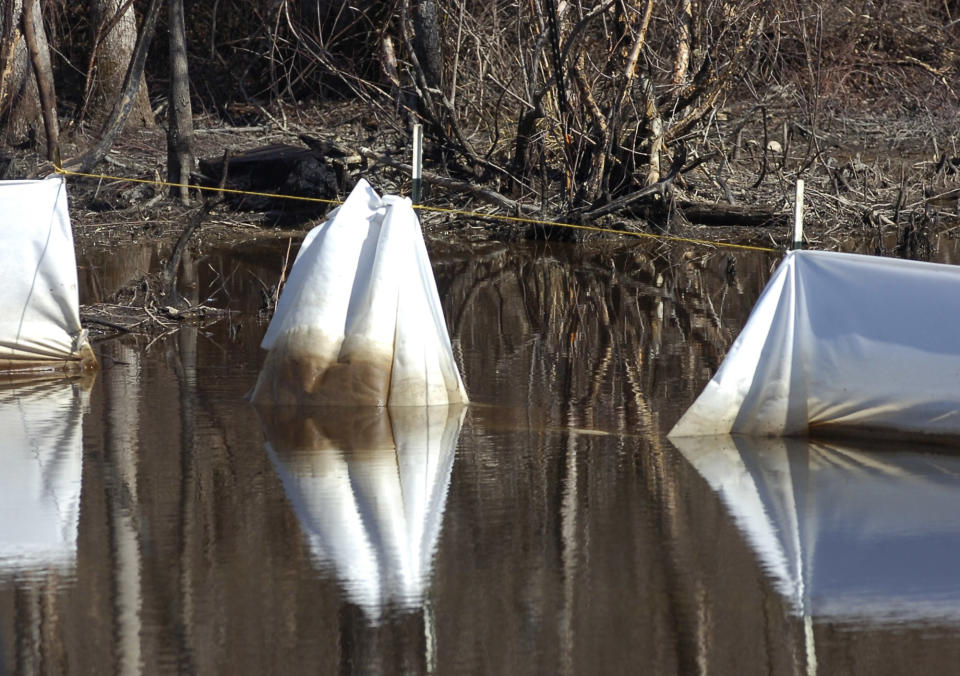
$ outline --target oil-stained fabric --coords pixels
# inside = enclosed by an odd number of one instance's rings
[[[0,370],[23,368],[63,367],[72,361],[78,366],[82,360],[93,360],[93,355],[80,324],[76,261],[64,179],[57,177],[44,180],[2,181],[0,187],[0,294]]]
[[[832,252],[798,251],[789,253],[768,283],[745,326],[712,380],[671,431],[670,437],[725,434],[784,436],[842,432],[859,434],[868,432],[903,437],[960,438],[960,267]]]
[[[362,179],[342,206],[335,210],[326,222],[310,231],[304,240],[261,346],[269,351],[251,398],[257,405],[334,405],[417,406],[467,402],[467,395],[455,363],[432,270],[418,221],[409,200],[390,196],[381,197]]]

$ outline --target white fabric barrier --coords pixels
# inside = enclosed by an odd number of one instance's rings
[[[433,556],[441,528],[454,457],[465,406],[371,407],[303,410],[277,407],[262,413],[269,454],[305,534],[316,564],[333,567],[342,583],[348,598],[376,620],[388,604],[410,609],[420,605],[431,575]]]
[[[430,405],[467,402],[467,395],[455,362],[433,274],[416,215],[408,199],[390,196],[380,197],[362,178],[343,205],[334,210],[326,222],[310,231],[303,242],[261,346],[269,351],[251,398],[255,404],[284,405]]]
[[[789,253],[768,283],[745,326],[712,380],[671,431],[670,437],[727,434],[766,436],[790,436],[821,433],[878,433],[890,436],[937,438],[960,438],[960,267],[835,252],[799,251]]]
[[[0,573],[71,568],[75,562],[82,475],[82,415],[89,395],[80,384],[59,380],[24,384],[0,390],[0,431],[4,440],[0,450]]]
[[[950,453],[934,454],[929,447],[882,449],[794,439],[720,436],[670,439],[721,499],[794,614],[822,620],[876,624],[911,622],[960,624],[960,585],[957,578],[960,559],[960,457]]]
[[[57,177],[44,180],[1,181],[0,186],[0,292],[0,369],[43,368],[73,366],[94,367],[96,362],[80,322],[76,262],[64,179]]]

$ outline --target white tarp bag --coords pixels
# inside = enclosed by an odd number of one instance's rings
[[[0,450],[0,574],[21,572],[52,568],[61,569],[72,567],[75,561],[82,478],[82,417],[89,393],[79,384],[62,380],[40,381],[0,389],[0,432],[4,440]]]
[[[685,437],[671,440],[722,500],[778,590],[789,602],[792,613],[822,620],[878,624],[901,622],[947,622],[960,625],[960,584],[957,577],[960,560],[960,457],[950,453],[934,454],[926,447],[919,450],[859,448],[846,443],[820,443],[797,438],[719,437]]]
[[[362,178],[344,203],[333,212],[326,222],[310,231],[303,242],[261,346],[269,351],[251,398],[254,404],[281,405],[431,405],[467,402],[467,395],[455,362],[433,274],[417,218],[408,199],[390,196],[380,197]]]
[[[671,431],[670,437],[725,434],[769,436],[848,432],[917,437],[960,437],[960,267],[835,252],[797,251],[789,253],[768,283],[747,322],[712,380]]]
[[[0,370],[47,368],[92,368],[97,365],[85,333],[80,324],[76,261],[64,179],[57,177],[43,180],[0,181],[0,335]]]
[[[274,408],[262,413],[268,452],[308,541],[313,559],[319,565],[333,567],[349,599],[375,619],[389,603],[408,609],[419,606],[430,580],[433,558],[443,519],[448,487],[465,407],[456,405],[416,407],[360,407],[332,412],[315,409],[308,413],[293,409]]]

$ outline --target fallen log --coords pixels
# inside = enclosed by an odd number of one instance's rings
[[[259,194],[228,194],[227,199],[232,208],[242,210],[286,212],[295,223],[297,216],[306,220],[329,209],[329,204],[324,202],[296,201],[284,197],[303,197],[336,200],[345,181],[345,169],[327,161],[326,157],[316,150],[283,144],[271,144],[230,157],[228,164],[222,159],[200,159],[198,183],[211,187],[216,185],[222,175],[226,175],[225,187],[231,190],[250,192]]]
[[[686,201],[678,201],[676,205],[681,214],[691,223],[710,226],[736,226],[769,227],[788,225],[789,215],[782,210],[751,206],[720,204],[708,204]]]

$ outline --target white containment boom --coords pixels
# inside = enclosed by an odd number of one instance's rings
[[[670,437],[730,434],[760,436],[796,436],[838,433],[869,433],[934,440],[960,438],[960,267],[912,261],[831,252],[795,251],[788,254],[768,283],[745,326],[712,380],[671,431]]]
[[[303,242],[261,346],[269,351],[250,400],[257,405],[342,405],[415,406],[467,403],[467,395],[453,356],[436,285],[418,221],[409,199],[378,195],[362,178],[343,205],[336,209],[326,222],[310,231]]]
[[[0,371],[30,369],[67,369],[96,368],[96,360],[80,322],[76,262],[64,180],[58,177],[40,180],[0,181],[0,314]]]

